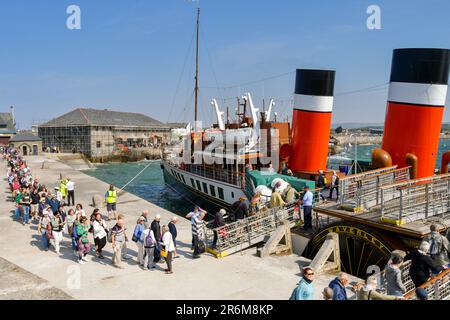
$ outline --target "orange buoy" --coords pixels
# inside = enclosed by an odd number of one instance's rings
[[[292,171],[299,172],[312,172],[326,169],[329,145],[329,141],[332,113],[335,75],[335,71],[299,69],[296,74],[295,98],[292,125],[292,152],[290,156],[289,167]]]
[[[417,157],[417,178],[432,176],[434,172],[444,109],[447,93],[449,69],[449,49],[397,49],[394,50],[383,140],[382,148],[390,154],[394,165],[401,167],[407,166],[406,154],[411,153]]]

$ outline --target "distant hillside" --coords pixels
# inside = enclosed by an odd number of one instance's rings
[[[332,129],[335,129],[340,126],[345,129],[351,129],[370,128],[379,129],[379,128],[383,129],[384,125],[383,123],[354,123],[350,122],[348,123],[338,123],[332,124]],[[445,130],[450,130],[450,123],[443,123],[442,125],[442,129]]]

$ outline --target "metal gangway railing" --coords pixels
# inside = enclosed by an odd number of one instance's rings
[[[268,239],[273,232],[286,221],[287,221],[292,228],[296,223],[294,218],[294,214],[297,204],[293,203],[284,207],[270,208],[265,207],[256,214],[248,217],[244,219],[229,223],[222,227],[216,228],[212,228],[210,224],[205,224],[204,233],[206,246],[211,249],[216,256],[221,257],[238,252]],[[217,243],[213,247],[214,233],[217,237]]]
[[[381,198],[381,187],[395,183],[409,180],[410,176],[409,167],[398,169],[396,165],[388,168],[383,168],[365,172],[360,174],[348,176],[344,178],[340,179],[340,195],[338,201],[341,205],[350,204],[354,207],[357,212],[367,209],[380,204]]]
[[[443,218],[450,213],[450,174],[436,176],[408,181],[387,186],[381,188],[381,211],[382,221],[401,224],[427,218],[431,216],[440,216]]]
[[[430,300],[446,300],[450,299],[450,269],[446,269],[437,275],[431,278],[426,282],[419,288],[424,288],[427,292]],[[407,260],[400,266],[402,282],[406,288],[406,292],[403,297],[407,300],[415,300],[416,296],[415,292],[416,288],[411,278],[409,273],[411,265],[411,260]],[[378,291],[382,293],[387,294],[387,283],[385,275],[385,269],[379,273],[374,275],[379,279],[379,286]]]

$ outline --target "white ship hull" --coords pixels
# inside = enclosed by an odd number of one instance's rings
[[[238,201],[241,196],[245,196],[245,194],[240,187],[224,182],[208,178],[192,173],[170,164],[163,160],[161,165],[164,175],[165,182],[175,188],[181,186],[186,190],[217,208],[229,208],[234,202]]]

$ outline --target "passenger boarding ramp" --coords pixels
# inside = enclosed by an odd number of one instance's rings
[[[399,182],[406,181],[410,179],[409,167],[398,169],[396,165],[392,167],[383,168],[348,176],[340,179],[339,186],[340,195],[338,201],[341,206],[345,206],[353,209],[354,212],[361,212],[381,203],[381,187]]]
[[[296,223],[294,217],[295,205],[292,204],[282,208],[263,209],[258,214],[228,224],[222,227],[216,228],[205,228],[205,235],[206,245],[209,252],[220,258],[234,253],[239,252],[252,246],[268,240],[278,227],[282,226],[286,221],[290,227],[294,227]],[[213,247],[214,233],[217,233],[217,242],[215,247]]]

